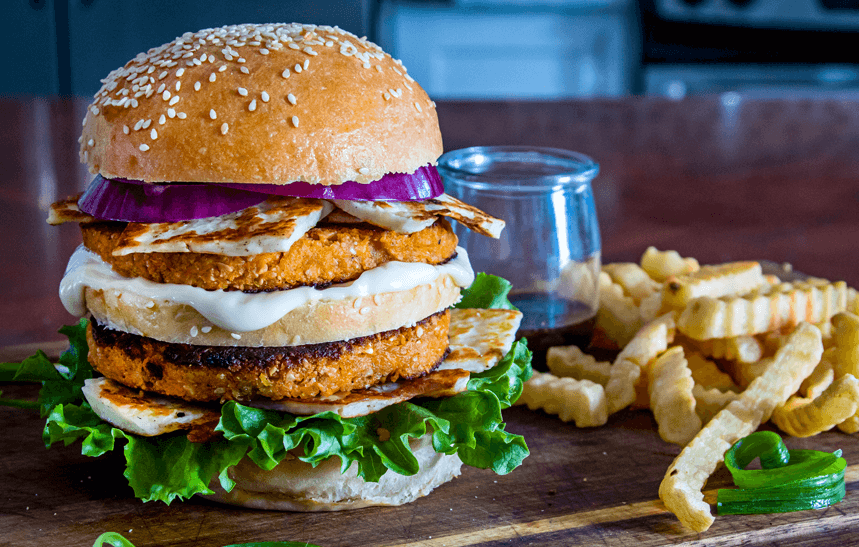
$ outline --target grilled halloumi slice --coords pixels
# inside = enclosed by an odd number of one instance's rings
[[[457,199],[445,193],[436,198],[419,201],[404,201],[398,202],[333,200],[334,204],[342,210],[373,225],[403,233],[413,233],[432,225],[439,216],[449,217],[476,232],[497,239],[505,226],[505,222]]]
[[[452,309],[451,314],[450,341],[450,355],[437,370],[419,378],[388,383],[357,391],[325,397],[302,399],[265,400],[242,403],[251,406],[301,415],[310,415],[326,411],[332,411],[344,417],[356,417],[376,412],[386,407],[417,397],[436,397],[451,396],[466,390],[471,373],[486,370],[495,366],[511,347],[522,316],[519,311],[488,309]],[[220,416],[217,405],[201,405],[131,389],[106,378],[87,379],[83,392],[91,407],[102,419],[127,432],[145,436],[154,436],[182,429],[192,430],[200,429],[212,431]]]

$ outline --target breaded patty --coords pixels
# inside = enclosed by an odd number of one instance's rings
[[[344,341],[300,346],[274,347],[225,347],[167,343],[107,328],[92,319],[87,331],[90,364],[103,375],[130,387],[195,401],[304,398],[350,391],[401,378],[416,378],[429,372],[440,364],[448,352],[449,311],[445,310],[424,319],[413,326]]]
[[[115,222],[81,224],[84,245],[112,266],[117,273],[126,277],[141,277],[155,282],[191,285],[209,290],[222,289],[252,292],[285,289],[301,286],[322,286],[356,279],[363,272],[393,261],[441,264],[453,258],[456,252],[457,238],[447,220],[440,219],[431,226],[413,234],[402,234],[363,223],[350,225],[321,222],[294,243],[288,252],[266,253],[249,256],[231,256],[197,253],[139,253],[113,257],[112,252],[126,224]]]

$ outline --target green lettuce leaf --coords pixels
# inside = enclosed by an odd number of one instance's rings
[[[20,363],[0,363],[0,371],[3,375],[2,381],[41,382],[42,386],[40,391],[38,408],[42,417],[47,417],[56,405],[76,402],[83,398],[80,391],[86,379],[93,377],[93,371],[87,359],[88,349],[86,338],[87,319],[81,319],[78,324],[64,326],[58,331],[69,338],[70,347],[60,355],[59,366],[55,366],[41,349]],[[37,408],[25,401],[0,399],[0,405],[27,408]]]
[[[512,284],[504,278],[481,272],[476,274],[475,279],[471,286],[462,291],[462,299],[453,307],[463,309],[469,308],[492,309],[517,309],[509,300],[507,296],[512,288]]]
[[[409,439],[421,437],[432,429],[434,450],[447,454],[457,453],[465,464],[505,474],[516,468],[529,453],[523,437],[505,431],[501,410],[510,406],[521,391],[521,384],[531,376],[530,353],[523,341],[518,341],[496,367],[474,376],[469,382],[469,391],[448,398],[399,403],[368,416],[345,418],[330,412],[305,417],[248,407],[232,401],[225,403],[217,430],[223,432],[224,439],[202,443],[192,443],[181,433],[151,437],[141,437],[125,433],[101,420],[85,402],[58,404],[50,411],[43,435],[46,446],[62,441],[66,446],[81,439],[83,455],[99,456],[115,449],[117,441],[125,442],[126,476],[137,497],[146,501],[159,500],[168,504],[177,499],[186,499],[195,494],[212,494],[208,486],[216,476],[225,490],[231,490],[233,485],[225,471],[246,456],[263,469],[271,469],[284,459],[289,450],[300,446],[304,454],[299,458],[315,466],[334,455],[341,458],[343,472],[354,464],[363,480],[375,483],[389,470],[405,475],[414,475],[418,470],[418,464],[409,447]],[[391,435],[383,441],[379,434],[381,428]]]
[[[507,432],[500,412],[518,399],[524,382],[531,376],[531,354],[524,340],[516,341],[506,356],[493,369],[471,376],[467,391],[448,398],[414,400],[393,405],[368,416],[345,418],[331,412],[302,416],[248,407],[232,401],[222,405],[218,430],[224,434],[220,440],[192,444],[182,432],[146,438],[128,434],[101,420],[85,401],[80,388],[94,373],[86,358],[85,319],[60,331],[70,337],[70,349],[61,355],[59,372],[41,351],[18,366],[14,377],[43,383],[38,405],[47,419],[42,438],[48,447],[60,441],[66,445],[81,440],[83,455],[99,456],[122,446],[127,468],[124,474],[137,497],[145,501],[159,500],[166,503],[200,494],[210,494],[209,484],[217,477],[222,487],[229,491],[234,486],[226,471],[246,456],[262,469],[272,469],[295,447],[302,453],[300,459],[314,466],[331,457],[339,456],[343,473],[355,464],[359,477],[375,483],[388,471],[410,476],[418,472],[418,463],[408,443],[431,431],[433,447],[438,453],[457,454],[465,464],[505,474],[517,467],[529,453],[523,437]],[[479,274],[472,302],[488,301],[495,307],[503,307],[510,284],[502,279]]]

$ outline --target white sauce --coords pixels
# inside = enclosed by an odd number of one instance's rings
[[[450,275],[458,286],[467,287],[473,282],[474,274],[465,249],[457,246],[457,257],[446,264],[437,266],[421,263],[392,262],[364,272],[357,280],[319,290],[312,287],[301,287],[275,292],[244,293],[240,291],[207,290],[189,285],[156,283],[142,278],[127,278],[118,274],[98,256],[81,245],[72,255],[60,286],[60,299],[68,312],[79,317],[86,313],[85,288],[134,293],[156,301],[165,300],[188,305],[220,328],[234,332],[247,332],[264,328],[276,322],[292,310],[312,301],[350,299],[390,292],[406,291],[418,286],[434,282],[440,275]]]

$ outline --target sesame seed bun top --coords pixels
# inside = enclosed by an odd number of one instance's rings
[[[401,64],[374,44],[337,28],[296,24],[248,24],[189,32],[169,43],[141,54],[108,75],[83,120],[80,155],[91,171],[107,178],[123,178],[156,182],[217,182],[285,184],[296,181],[333,186],[351,180],[367,183],[393,172],[409,173],[426,164],[434,164],[442,152],[442,143],[434,104]]]

